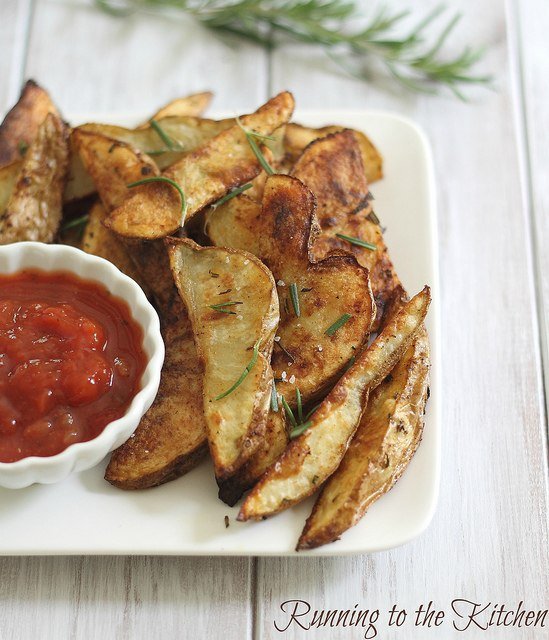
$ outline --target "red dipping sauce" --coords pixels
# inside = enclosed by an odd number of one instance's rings
[[[69,273],[26,270],[12,275],[0,275],[0,462],[13,462],[29,456],[51,456],[59,453],[74,443],[91,440],[101,433],[107,424],[123,415],[140,387],[147,359],[143,349],[143,330],[133,319],[127,303],[111,294],[100,284],[84,280]]]

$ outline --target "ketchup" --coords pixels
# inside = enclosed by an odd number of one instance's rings
[[[27,270],[14,274],[0,276],[0,462],[13,462],[29,456],[53,456],[74,443],[87,441],[99,435],[108,423],[124,415],[132,399],[139,389],[146,362],[142,329],[133,319],[128,305],[100,284],[84,280],[67,272],[45,272],[38,270]]]

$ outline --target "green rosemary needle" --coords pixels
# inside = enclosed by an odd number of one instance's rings
[[[180,227],[183,227],[186,215],[187,205],[185,194],[179,184],[173,180],[167,177],[163,176],[156,176],[144,179],[126,185],[128,188],[132,188],[150,183],[158,182],[162,182],[166,183],[170,185],[177,190],[180,196],[181,202],[181,216]]]
[[[66,223],[61,227],[61,231],[64,232],[74,228],[81,227],[88,223],[89,218],[89,214],[85,214]]]
[[[347,322],[353,317],[349,313],[345,313],[337,319],[325,332],[326,335],[331,337]]]
[[[247,183],[230,191],[224,196],[210,206],[214,209],[218,208],[218,207],[249,189],[253,187],[253,183]]]
[[[227,307],[237,305],[242,305],[244,302],[236,301],[233,302],[231,301],[221,303],[212,305],[208,307],[219,312],[229,314],[236,315],[236,312],[225,309]]]
[[[296,283],[292,283],[289,288],[290,296],[296,317],[300,317],[301,314],[298,288]]]
[[[266,140],[275,140],[270,136],[263,135],[245,128],[237,116],[236,121],[238,125],[245,134],[249,146],[267,175],[272,175],[276,172],[269,164],[260,149],[255,139]]]
[[[278,398],[275,380],[273,379],[272,385],[271,388],[271,409],[274,413],[279,411],[278,402]]]
[[[254,344],[253,349],[253,353],[252,357],[250,361],[238,379],[228,390],[214,398],[214,401],[217,401],[226,397],[239,387],[255,365],[257,361],[259,352],[260,340],[259,338],[258,341]]]
[[[303,414],[302,399],[300,391],[297,387],[296,389],[296,402],[298,415],[298,419],[300,424],[303,423]]]
[[[359,238],[353,237],[338,233],[336,233],[335,236],[350,243],[351,244],[365,248],[374,251],[377,249],[376,245],[363,240]]]

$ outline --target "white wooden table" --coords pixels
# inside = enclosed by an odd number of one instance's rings
[[[450,602],[457,597],[485,604],[505,603],[513,609],[522,599],[529,610],[548,607],[549,569],[547,505],[547,398],[549,375],[547,340],[549,300],[549,112],[548,63],[549,3],[545,0],[461,0],[448,3],[466,13],[454,41],[487,46],[486,66],[497,74],[497,92],[475,92],[471,105],[446,97],[417,96],[398,90],[378,78],[368,85],[343,76],[312,50],[293,45],[270,55],[254,45],[225,43],[188,21],[140,15],[120,22],[80,2],[56,0],[0,0],[0,112],[16,100],[23,78],[33,77],[46,87],[66,113],[150,110],[170,97],[197,90],[214,89],[218,108],[255,107],[279,89],[290,88],[302,108],[367,107],[390,109],[416,119],[427,132],[433,146],[438,184],[443,337],[443,468],[439,508],[427,533],[405,547],[379,554],[337,559],[107,558],[0,558],[0,639],[177,639],[290,638],[351,639],[364,637],[364,630],[323,628],[306,631],[294,624],[282,634],[273,625],[285,626],[280,604],[290,599],[306,599],[314,609],[361,608],[387,610],[394,604],[411,612],[423,601],[450,612]],[[381,638],[545,638],[546,629],[491,627],[487,632],[472,626],[463,635],[447,624],[435,630],[377,626]],[[433,2],[394,1],[389,4],[428,9]]]

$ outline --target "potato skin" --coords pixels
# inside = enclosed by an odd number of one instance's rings
[[[429,345],[426,331],[423,326],[413,343],[389,375],[370,396],[366,409],[349,447],[338,468],[325,484],[304,527],[297,546],[297,550],[312,549],[334,541],[361,519],[372,504],[393,487],[408,465],[420,442],[423,429],[423,415],[428,394],[429,366]]]
[[[21,170],[5,210],[0,213],[0,244],[5,244],[22,241],[52,242],[57,234],[62,216],[62,200],[68,165],[68,130],[64,122],[55,114],[49,112],[39,128],[35,138],[28,149],[22,162]]]

